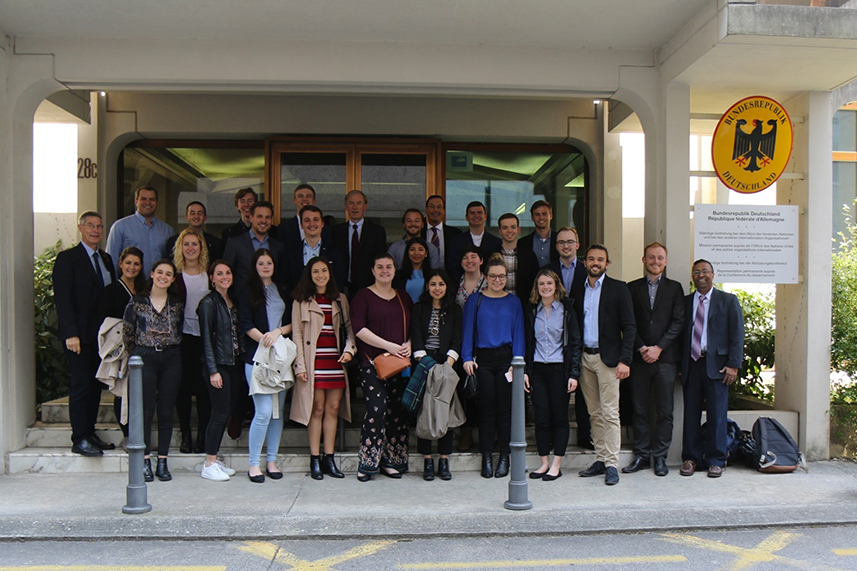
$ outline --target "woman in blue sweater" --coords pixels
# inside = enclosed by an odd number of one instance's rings
[[[509,462],[511,431],[511,383],[507,380],[506,373],[511,377],[511,361],[514,356],[523,356],[525,352],[524,319],[522,307],[519,299],[505,291],[507,269],[500,254],[493,254],[486,266],[488,288],[484,293],[469,296],[464,308],[463,347],[464,368],[467,374],[478,374],[479,442],[483,458],[481,475],[486,478],[508,476]],[[500,455],[495,472],[491,453],[496,432]]]

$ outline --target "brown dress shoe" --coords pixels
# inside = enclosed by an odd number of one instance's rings
[[[708,470],[708,477],[713,478],[718,478],[722,475],[723,471],[723,468],[719,466],[710,466]]]
[[[697,469],[696,463],[691,460],[685,460],[682,464],[680,471],[680,475],[685,476],[692,476]]]

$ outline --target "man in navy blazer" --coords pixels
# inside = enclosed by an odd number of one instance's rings
[[[347,266],[346,270],[349,299],[359,290],[374,283],[372,268],[375,255],[387,252],[387,241],[386,232],[383,226],[374,223],[365,218],[365,212],[368,206],[368,200],[365,194],[359,190],[352,190],[345,195],[345,209],[349,221],[334,226],[333,231],[334,247],[346,256]],[[356,231],[357,237],[353,238]]]
[[[684,292],[680,283],[666,277],[665,272],[668,263],[666,247],[656,241],[644,247],[643,263],[645,270],[644,276],[627,284],[635,312],[636,334],[630,380],[633,399],[634,457],[631,463],[622,469],[622,473],[630,473],[649,468],[654,461],[654,471],[657,476],[668,475],[666,460],[672,437],[675,381],[678,375],[678,364],[681,358],[681,344],[685,321]],[[650,431],[652,403],[655,410],[655,431]]]
[[[729,386],[735,381],[743,360],[744,340],[743,314],[737,296],[713,288],[714,274],[712,263],[700,258],[692,265],[692,278],[696,291],[685,297],[686,319],[681,379],[684,391],[684,424],[681,476],[692,476],[696,470],[708,467],[708,477],[721,477],[727,458],[727,419]],[[700,423],[703,407],[706,412],[706,432],[703,439]]]
[[[636,331],[632,301],[625,282],[609,278],[605,273],[610,262],[606,246],[595,244],[587,249],[585,261],[588,276],[584,284],[582,331],[583,349],[580,380],[591,420],[591,430],[596,452],[596,461],[588,468],[579,472],[581,477],[589,477],[605,474],[605,484],[614,486],[619,480],[617,465],[621,439],[619,408],[620,381],[629,377]]]
[[[445,263],[447,271],[453,283],[457,284],[463,274],[463,270],[461,266],[461,253],[466,246],[472,244],[480,247],[483,254],[483,262],[487,262],[493,253],[500,252],[502,240],[487,231],[486,210],[484,204],[478,201],[473,201],[467,205],[465,218],[468,222],[468,230],[457,236],[452,240],[449,248],[446,253]]]
[[[345,257],[335,248],[329,240],[325,240],[323,214],[322,210],[317,205],[307,205],[302,208],[299,214],[304,237],[297,246],[287,251],[286,257],[288,261],[287,267],[288,275],[287,281],[292,288],[296,286],[302,275],[306,264],[310,259],[319,256],[324,256],[330,264],[333,277],[340,291],[345,287],[346,275]]]
[[[272,252],[277,272],[274,280],[283,283],[286,278],[286,273],[283,263],[285,259],[285,246],[271,235],[270,231],[272,226],[274,207],[269,201],[260,201],[253,204],[250,218],[251,230],[235,236],[227,240],[223,257],[232,270],[235,285],[241,288],[245,285],[250,273],[256,269],[250,267],[254,253],[261,248],[266,248]]]
[[[288,252],[292,252],[301,249],[304,236],[301,225],[300,214],[301,210],[306,206],[313,205],[317,205],[316,193],[313,187],[308,184],[299,184],[295,189],[293,193],[293,202],[296,208],[296,215],[288,220],[281,221],[276,234],[277,239],[284,243]],[[332,245],[333,237],[331,227],[325,226],[322,231],[322,237],[325,242]]]
[[[104,450],[114,449],[115,445],[103,442],[95,433],[95,428],[103,385],[95,379],[95,375],[100,363],[97,341],[100,324],[98,307],[103,288],[115,280],[114,266],[111,257],[98,247],[104,230],[101,214],[93,211],[81,213],[78,226],[81,236],[80,244],[58,253],[53,272],[54,297],[58,321],[58,336],[64,346],[71,374],[69,392],[69,413],[72,430],[72,452],[86,456],[101,456]]]

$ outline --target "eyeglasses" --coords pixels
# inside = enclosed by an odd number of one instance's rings
[[[707,270],[696,270],[692,271],[692,276],[696,277],[706,275],[713,275],[712,271],[705,269]]]
[[[575,240],[563,240],[561,241],[557,241],[556,244],[558,246],[562,246],[569,245],[569,246],[579,243]]]
[[[495,281],[499,281],[504,280],[508,277],[507,276],[506,274],[486,274],[488,275],[486,277],[490,280]]]
[[[105,227],[101,224],[96,225],[94,224],[88,223],[81,226],[89,230],[97,229],[101,230]]]

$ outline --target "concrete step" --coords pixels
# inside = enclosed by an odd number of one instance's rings
[[[128,455],[121,450],[105,452],[103,457],[90,458],[71,453],[69,448],[47,448],[29,447],[8,455],[10,473],[112,473],[128,471]],[[309,450],[281,447],[277,462],[282,471],[292,473],[308,472]],[[169,455],[169,466],[171,471],[200,472],[205,458],[204,454],[179,454]],[[589,466],[595,459],[595,453],[575,447],[569,447],[562,467],[570,473]],[[453,453],[450,458],[451,471],[479,471],[481,467],[481,453]],[[246,449],[227,449],[221,450],[224,462],[240,474],[247,471],[249,462]],[[356,473],[358,464],[357,453],[353,451],[336,453],[336,461],[341,470],[351,474]],[[423,462],[421,454],[411,453],[409,461],[410,472],[422,472]],[[536,451],[532,447],[526,452],[528,469],[537,468],[540,464]],[[619,465],[624,466],[632,460],[633,454],[631,448],[623,448],[619,457]]]

